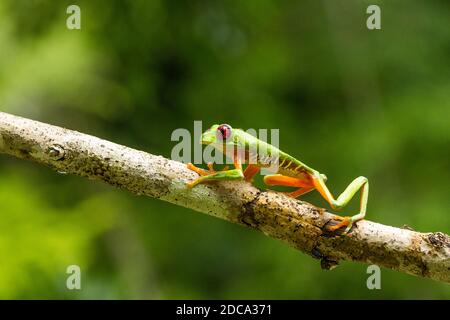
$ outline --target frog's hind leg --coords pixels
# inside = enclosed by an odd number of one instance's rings
[[[313,187],[307,187],[303,188],[300,188],[292,192],[288,192],[287,195],[291,197],[296,198],[300,196],[309,192],[310,192],[316,188]]]
[[[360,211],[358,214],[350,217],[337,217],[341,221],[337,224],[333,226],[327,227],[327,230],[332,232],[346,226],[344,233],[347,233],[351,228],[354,222],[361,220],[365,217],[368,199],[369,187],[368,179],[361,176],[352,181],[345,190],[341,193],[337,199],[335,199],[327,187],[323,176],[319,174],[315,174],[313,178],[313,183],[315,187],[325,200],[327,200],[333,209],[340,209],[348,204],[358,190],[361,190]]]
[[[266,175],[264,178],[264,184],[271,186],[280,186],[297,187],[300,188],[292,192],[285,192],[287,195],[295,198],[299,196],[307,193],[311,191],[315,188],[308,180],[302,179],[286,176],[279,174],[272,175]]]

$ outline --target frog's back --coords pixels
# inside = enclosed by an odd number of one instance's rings
[[[294,177],[304,176],[302,175],[307,174],[313,173],[314,170],[303,163],[297,159],[288,154],[281,152],[280,155],[278,165],[278,169],[277,173],[287,176]]]
[[[274,173],[278,173],[284,175],[292,177],[298,177],[302,176],[306,173],[313,173],[314,170],[292,156],[280,150],[274,146],[264,141],[258,139],[243,131],[239,130],[239,134],[245,142],[245,163],[256,164],[257,166],[276,169]]]

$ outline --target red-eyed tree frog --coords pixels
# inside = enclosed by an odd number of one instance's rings
[[[201,135],[201,144],[211,145],[232,159],[235,168],[230,170],[226,169],[219,171],[215,171],[212,163],[208,163],[209,170],[198,168],[191,163],[187,164],[188,168],[198,173],[200,177],[186,185],[190,188],[205,182],[225,180],[245,180],[251,182],[262,167],[269,168],[276,163],[274,174],[264,176],[264,183],[270,186],[286,186],[298,188],[294,191],[286,193],[294,198],[316,189],[326,201],[330,204],[332,208],[338,210],[347,205],[357,191],[361,190],[360,212],[352,216],[338,217],[339,223],[327,227],[327,231],[332,232],[345,227],[344,234],[350,230],[353,224],[365,217],[368,199],[369,187],[368,179],[362,176],[353,180],[344,191],[335,199],[325,184],[327,177],[288,154],[240,129],[235,129],[227,124],[215,124]],[[249,164],[244,171],[242,164]],[[263,154],[260,150],[264,150]]]

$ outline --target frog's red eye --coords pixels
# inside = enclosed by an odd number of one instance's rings
[[[224,141],[228,139],[231,135],[231,133],[232,129],[230,125],[226,124],[221,124],[217,129],[218,137],[219,139]]]

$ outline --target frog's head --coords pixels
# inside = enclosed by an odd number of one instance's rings
[[[226,145],[231,146],[235,146],[239,144],[239,129],[233,129],[230,125],[226,124],[215,124],[201,135],[201,143],[206,145],[211,144],[218,146],[224,146]]]

